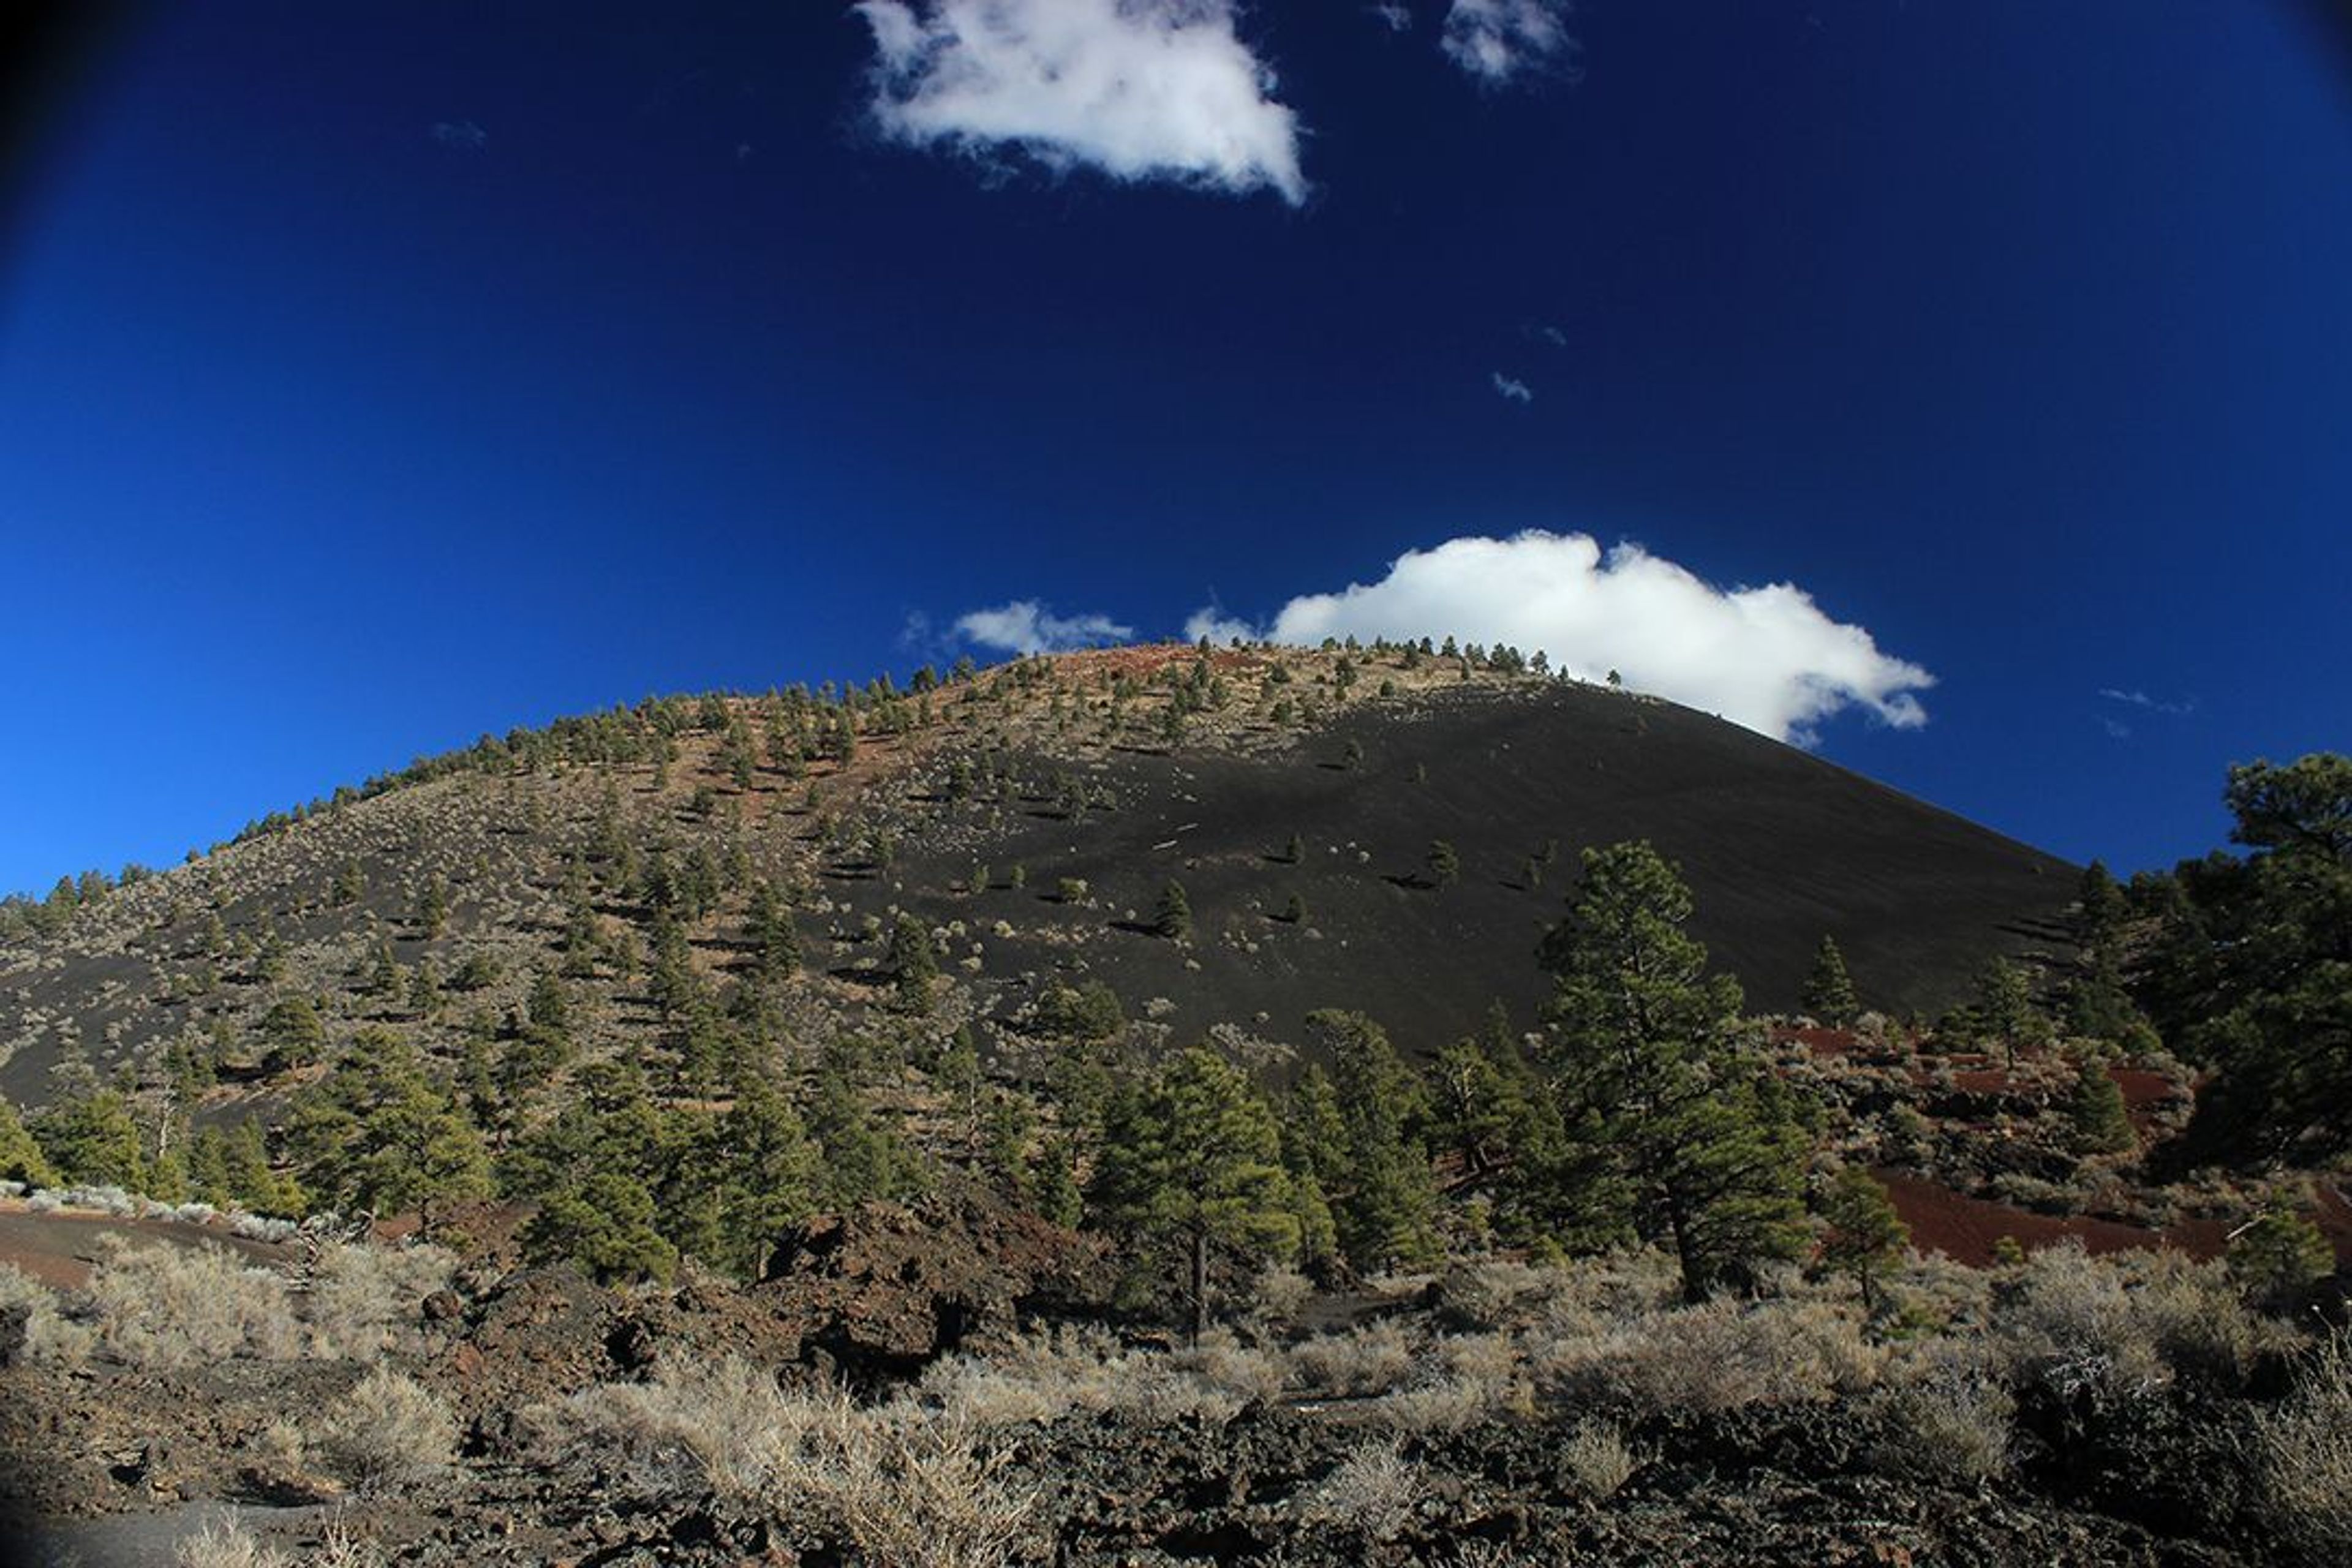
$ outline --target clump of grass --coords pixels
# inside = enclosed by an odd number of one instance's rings
[[[1562,1445],[1560,1458],[1563,1469],[1580,1491],[1594,1500],[1606,1500],[1620,1491],[1644,1461],[1626,1441],[1616,1426],[1603,1423],[1590,1423],[1579,1427]]]
[[[299,1354],[301,1340],[283,1279],[268,1270],[247,1267],[226,1250],[209,1245],[193,1248],[133,1245],[109,1238],[109,1249],[94,1270],[87,1291],[95,1314],[98,1348],[119,1360],[145,1367],[183,1367],[235,1357],[276,1360]]]
[[[2262,1416],[2255,1430],[2263,1490],[2277,1529],[2315,1563],[2352,1561],[2352,1341],[2339,1331],[2320,1347],[2294,1394]]]
[[[27,1359],[42,1364],[73,1366],[86,1361],[96,1340],[91,1329],[65,1316],[57,1292],[10,1265],[0,1262],[0,1312],[21,1308],[26,1313],[23,1350]]]
[[[1391,1443],[1369,1443],[1355,1449],[1306,1497],[1303,1512],[1307,1521],[1339,1527],[1377,1544],[1394,1541],[1410,1527],[1423,1491],[1421,1477]]]
[[[378,1364],[327,1412],[308,1436],[308,1446],[335,1474],[365,1491],[423,1481],[444,1470],[456,1458],[457,1422],[446,1402],[409,1376]]]
[[[1974,1487],[2005,1477],[2011,1463],[2014,1402],[2006,1387],[1980,1376],[1946,1375],[1932,1377],[1892,1393],[1886,1401],[1887,1436],[1874,1457],[1882,1469],[1924,1480],[1955,1479]]]
[[[289,1559],[259,1540],[233,1512],[206,1518],[195,1532],[180,1540],[173,1552],[177,1568],[291,1568]]]

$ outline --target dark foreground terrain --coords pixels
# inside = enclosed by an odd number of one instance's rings
[[[504,1271],[411,1246],[291,1247],[276,1268],[177,1239],[105,1255],[79,1291],[13,1285],[0,1325],[0,1410],[19,1536],[86,1563],[1690,1563],[2242,1564],[2343,1561],[2352,1385],[2345,1353],[2245,1310],[2220,1269],[2164,1252],[2099,1260],[2063,1247],[1989,1273],[1917,1261],[1867,1310],[1847,1288],[1784,1277],[1757,1300],[1681,1306],[1664,1260],[1636,1255],[1546,1270],[1496,1261],[1329,1299],[1281,1272],[1232,1284],[1226,1324],[1187,1350],[1118,1311],[1100,1242],[1019,1215],[944,1205],[814,1222],[762,1283],[604,1290],[565,1270]]]

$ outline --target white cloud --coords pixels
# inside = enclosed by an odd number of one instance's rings
[[[1134,629],[1097,613],[1058,617],[1037,600],[1020,600],[997,607],[971,611],[957,618],[954,629],[967,640],[979,646],[1023,655],[1052,652],[1127,640]]]
[[[487,145],[488,136],[483,128],[471,121],[435,121],[428,130],[430,138],[445,148],[459,152],[479,152]]]
[[[1226,615],[1218,607],[1212,605],[1194,611],[1184,623],[1184,637],[1186,641],[1196,642],[1204,637],[1216,645],[1227,644],[1237,638],[1245,642],[1256,640],[1261,634],[1247,622]]]
[[[1486,85],[1500,87],[1525,71],[1538,69],[1572,58],[1576,45],[1566,30],[1567,0],[1454,0],[1442,26],[1441,47],[1458,66]]]
[[[1390,0],[1390,3],[1376,4],[1367,7],[1371,14],[1394,32],[1403,32],[1411,29],[1414,18],[1408,5]]]
[[[1425,636],[1545,651],[1555,667],[1589,680],[1620,670],[1627,684],[1726,718],[1773,737],[1809,744],[1816,723],[1854,705],[1899,729],[1927,721],[1915,692],[1935,684],[1926,669],[1880,653],[1866,629],[1830,620],[1804,591],[1788,583],[1724,592],[1676,564],[1626,542],[1606,552],[1588,535],[1529,531],[1507,539],[1465,537],[1400,557],[1379,582],[1291,599],[1260,635],[1279,643],[1313,646],[1328,637],[1417,638]],[[1219,621],[1224,635],[1250,629]]]
[[[2168,716],[2186,716],[2194,712],[2196,706],[2193,700],[2178,702],[2158,700],[2137,689],[2125,689],[2107,688],[2098,689],[2097,695],[2102,699]]]
[[[1161,179],[1235,195],[1269,187],[1295,205],[1305,198],[1294,112],[1273,99],[1274,75],[1235,35],[1233,0],[862,0],[856,7],[872,31],[877,52],[872,113],[885,132],[905,142],[982,154],[998,148],[1014,148],[1055,172],[1084,164],[1124,181]]]
[[[1492,372],[1492,382],[1496,391],[1506,399],[1524,404],[1531,403],[1535,395],[1524,381],[1504,375],[1500,371]]]

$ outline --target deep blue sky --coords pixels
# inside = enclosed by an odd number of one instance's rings
[[[1240,26],[1302,122],[1303,205],[889,145],[866,115],[873,37],[846,8],[814,0],[739,5],[205,5],[140,12],[78,77],[14,184],[0,280],[0,586],[14,645],[11,721],[0,736],[0,889],[131,859],[166,864],[264,813],[488,731],[665,689],[766,686],[913,666],[906,626],[1031,596],[1164,635],[1211,597],[1254,619],[1454,536],[1538,527],[1634,541],[1724,586],[1788,580],[1937,679],[1925,727],[1896,731],[1851,712],[1822,727],[1821,753],[2067,857],[2158,866],[2221,843],[2225,765],[2352,744],[2352,79],[2307,12],[2282,5],[1957,0],[1590,0],[1570,17],[1582,74],[1483,89],[1437,53],[1438,0],[1397,34],[1350,5],[1256,5]]]

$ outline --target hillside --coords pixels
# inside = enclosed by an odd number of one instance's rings
[[[186,865],[91,898],[46,933],[20,927],[0,945],[0,1092],[37,1106],[64,1072],[156,1080],[194,1053],[249,1079],[260,1020],[286,994],[314,998],[331,1039],[368,1022],[394,1026],[454,1057],[469,1022],[520,1010],[537,974],[562,973],[587,1037],[614,1045],[657,1027],[646,974],[653,904],[677,914],[700,973],[721,984],[742,968],[751,889],[765,881],[793,907],[807,963],[779,999],[783,1031],[811,1040],[870,1010],[897,912],[912,910],[934,928],[954,993],[944,1016],[1010,1035],[1049,983],[1100,978],[1134,1016],[1191,1038],[1221,1023],[1287,1039],[1312,1007],[1362,1009],[1423,1056],[1475,1026],[1497,999],[1526,1020],[1548,986],[1532,956],[1586,846],[1647,837],[1680,863],[1699,904],[1694,929],[1760,1009],[1788,1009],[1821,936],[1841,942],[1866,1003],[1891,1012],[1937,1011],[1960,998],[1987,954],[2049,948],[2075,879],[2061,862],[1796,751],[1701,713],[1632,694],[1540,679],[1503,658],[1471,662],[1403,651],[1305,653],[1159,647],[1034,659],[903,693],[884,687],[644,704],[482,745],[269,824]],[[1180,947],[1148,929],[1169,879],[1184,885],[1198,937]],[[1440,838],[1459,857],[1458,880],[1433,886],[1425,858]]]

